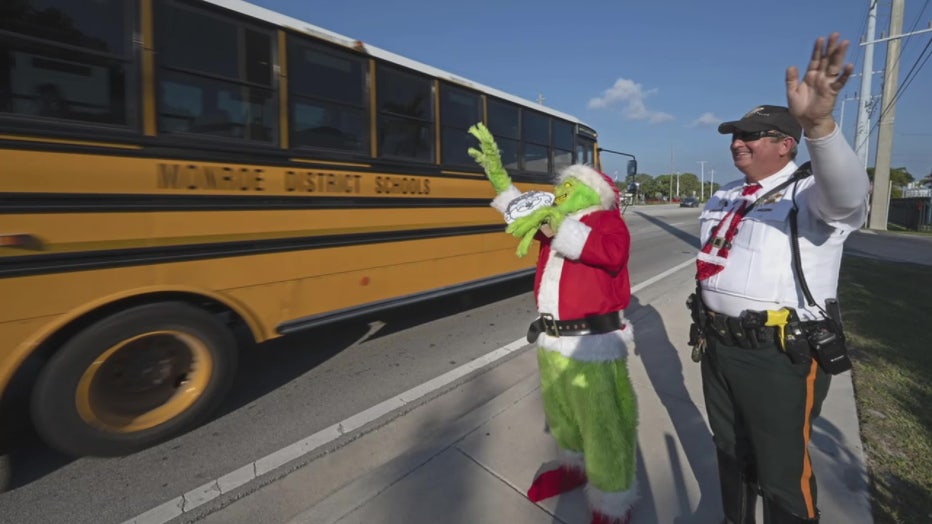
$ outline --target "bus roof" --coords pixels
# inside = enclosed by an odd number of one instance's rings
[[[295,18],[240,0],[203,0],[208,3],[261,20],[273,25],[312,36],[349,48],[357,47],[357,42],[362,42],[368,55],[406,67],[440,79],[489,94],[502,99],[576,123],[589,127],[577,118],[573,116],[541,105],[536,103],[466,79],[439,69],[376,47],[359,40],[344,36]]]

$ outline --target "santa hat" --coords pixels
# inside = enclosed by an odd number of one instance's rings
[[[576,178],[592,189],[596,191],[600,198],[601,207],[606,210],[617,208],[620,195],[619,191],[613,180],[603,173],[583,164],[573,164],[563,169],[558,176],[557,181],[557,185],[562,184],[566,179],[571,177]]]

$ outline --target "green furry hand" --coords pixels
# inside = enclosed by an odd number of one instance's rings
[[[522,257],[526,255],[537,231],[545,224],[549,224],[555,234],[565,218],[565,214],[557,208],[553,206],[548,206],[540,208],[525,216],[517,219],[506,227],[506,232],[513,235],[517,238],[521,238],[516,253],[518,257]]]
[[[527,253],[534,238],[536,230],[531,230],[522,237],[516,250],[516,254],[519,258],[523,258]]]
[[[503,167],[501,160],[500,151],[491,133],[485,125],[480,122],[472,126],[468,129],[469,133],[479,140],[480,146],[480,150],[470,147],[467,152],[484,170],[486,175],[498,195],[508,189],[512,182],[507,172]]]

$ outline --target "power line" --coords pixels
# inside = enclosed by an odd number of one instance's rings
[[[873,4],[876,4],[877,0],[873,0],[871,4],[867,8],[864,13],[862,23],[857,35],[865,35],[866,28],[870,14],[871,9],[873,8]],[[859,50],[860,52],[854,62],[855,70],[859,70],[860,61],[864,56],[866,50],[861,50],[859,45]]]
[[[872,125],[871,132],[879,126],[880,120],[895,104],[905,91],[905,90],[932,55],[932,53],[927,53],[932,45],[932,39],[931,37],[917,59],[913,64],[906,76],[903,83],[899,85],[896,91],[887,106],[881,108],[880,118]],[[902,55],[901,51],[897,57],[897,62]]]

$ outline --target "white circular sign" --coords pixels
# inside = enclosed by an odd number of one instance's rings
[[[504,215],[506,223],[511,223],[516,219],[527,215],[539,208],[553,205],[555,196],[551,193],[540,191],[530,191],[524,193],[512,200],[508,205]]]

